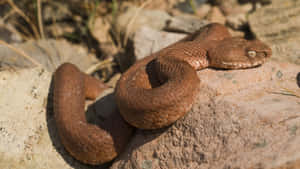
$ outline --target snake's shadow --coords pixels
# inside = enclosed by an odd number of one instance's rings
[[[299,71],[296,77],[297,84],[300,89],[300,73]]]
[[[47,108],[47,112],[46,117],[48,132],[53,145],[56,150],[67,163],[71,166],[76,169],[105,169],[112,165],[114,161],[101,165],[96,166],[88,165],[82,163],[73,158],[64,148],[64,147],[60,141],[55,122],[53,110],[53,80],[52,80],[49,91],[48,95]],[[100,126],[107,120],[108,124],[112,118],[121,118],[116,103],[114,99],[114,95],[115,94],[111,93],[99,99],[95,102],[89,105],[86,112],[86,116],[88,123],[94,124]],[[134,153],[134,150],[146,143],[151,141],[156,138],[164,132],[168,127],[166,128],[155,130],[142,130],[138,129],[136,130],[131,126],[131,130],[137,131],[135,135],[134,133],[125,149],[121,151],[120,156]],[[118,142],[119,135],[113,132],[107,131],[112,134],[115,142]],[[138,136],[142,135],[144,139],[135,139],[137,134]],[[124,129],[124,126],[120,127]]]
[[[118,161],[120,156],[122,160],[123,159],[127,159],[125,158],[131,155],[134,155],[134,150],[158,137],[159,136],[169,127],[164,128],[155,130],[147,130],[137,129],[133,127],[124,121],[120,114],[114,98],[114,93],[111,93],[100,99],[95,102],[94,104],[90,105],[87,111],[87,118],[89,122],[98,125],[103,123],[103,120],[107,119],[110,124],[112,122],[110,122],[112,118],[120,118],[128,125],[126,126],[130,126],[133,131],[133,132],[129,140],[127,145],[125,147],[120,153],[119,157],[118,157],[113,161]],[[113,136],[114,141],[114,142],[118,143],[119,135],[114,135],[116,136]],[[119,129],[120,131],[120,127],[116,126],[114,130]],[[111,134],[113,135],[113,131]],[[106,118],[109,117],[109,119]]]

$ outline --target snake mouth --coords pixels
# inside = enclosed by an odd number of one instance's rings
[[[264,62],[265,64],[266,58],[264,58],[262,59],[257,61],[251,62],[226,62],[222,61],[221,64],[226,68],[238,69],[243,68],[249,68],[258,66],[263,64]]]

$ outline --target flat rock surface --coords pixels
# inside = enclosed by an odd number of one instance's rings
[[[154,53],[165,47],[166,47],[172,43],[177,41],[185,37],[187,35],[185,34],[173,33],[169,33],[152,29],[149,27],[144,26],[135,33],[134,40],[134,51],[136,58],[136,60],[139,60],[147,56],[152,53]]]
[[[202,20],[197,17],[193,17],[188,15],[178,15],[180,16],[175,16],[170,19],[167,24],[165,28],[165,29],[170,31],[181,32],[192,33],[196,31],[202,27],[208,24],[209,22],[206,20]]]
[[[77,65],[82,71],[87,70],[91,65],[97,61],[95,56],[87,53],[89,52],[86,49],[78,45],[72,45],[64,40],[57,41],[55,40],[40,40],[36,41],[28,41],[24,43],[12,45],[12,48],[5,45],[0,45],[0,57],[1,63],[0,68],[3,69],[14,67],[24,68],[33,67],[35,66],[30,59],[34,60],[38,63],[49,72],[53,72],[59,65],[65,62],[70,62]]]
[[[0,120],[0,168],[7,169],[22,168],[20,169],[31,168],[64,168],[68,166],[58,165],[53,160],[57,153],[52,147],[51,141],[49,137],[46,120],[46,109],[48,92],[51,76],[47,71],[40,69],[24,69],[22,70],[1,71],[0,76],[0,84],[1,88],[0,93],[1,97],[0,98],[1,105],[0,106],[1,115]]]
[[[216,168],[247,168],[260,166],[262,168],[266,168],[277,167],[286,163],[300,158],[300,147],[299,143],[300,139],[300,116],[299,112],[300,106],[300,101],[297,97],[287,94],[284,89],[299,91],[297,84],[296,77],[300,67],[286,63],[270,62],[258,68],[243,70],[224,71],[209,69],[199,71],[198,75],[201,80],[201,86],[198,98],[192,109],[184,118],[179,120],[171,127],[157,131],[148,131],[138,130],[127,149],[113,165],[111,169],[130,168],[195,168],[199,169]]]
[[[53,116],[52,107],[52,98],[50,90],[50,85],[52,74],[40,68],[29,68],[27,69],[17,69],[1,71],[0,74],[0,110],[1,114],[0,119],[0,168],[3,169],[59,169],[59,168],[68,169],[74,168],[79,169],[90,169],[94,168],[101,169],[101,168],[106,169],[108,166],[98,166],[94,167],[82,164],[72,158],[64,149],[58,137]],[[107,107],[106,110],[110,111]]]
[[[258,38],[267,43],[271,46],[273,53],[273,58],[280,60],[287,60],[296,64],[300,64],[300,50],[299,46],[300,42],[300,0],[291,0],[287,1],[281,0],[272,0],[272,4],[263,7],[259,9],[255,12],[249,16],[249,24],[251,29]]]

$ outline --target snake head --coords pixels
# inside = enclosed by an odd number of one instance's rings
[[[239,69],[255,67],[260,65],[264,63],[267,59],[271,57],[272,52],[270,47],[262,42],[258,40],[247,40],[242,38],[235,37],[231,38],[226,38],[223,40],[216,43],[213,47],[208,50],[208,55],[209,63],[210,67],[225,69]]]

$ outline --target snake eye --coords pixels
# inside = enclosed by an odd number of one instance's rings
[[[252,58],[256,57],[256,51],[248,51],[248,56]]]

